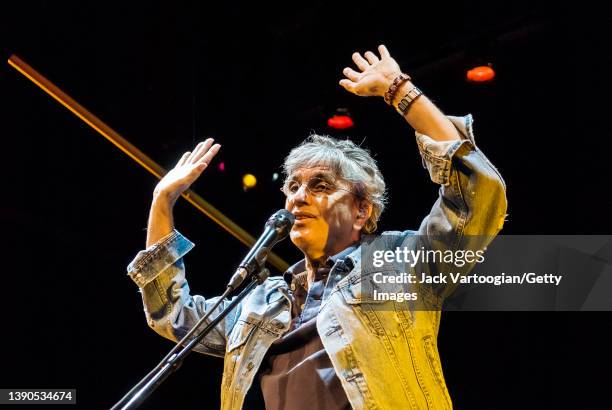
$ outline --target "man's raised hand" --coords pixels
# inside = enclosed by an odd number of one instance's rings
[[[351,67],[347,67],[342,71],[346,78],[339,82],[347,91],[360,96],[383,96],[395,78],[401,74],[401,70],[396,61],[392,58],[384,45],[380,45],[378,49],[380,57],[370,51],[365,52],[363,57],[357,52],[353,53],[352,58],[358,69],[354,71]]]
[[[171,170],[160,180],[155,189],[155,194],[166,194],[170,199],[175,200],[186,190],[191,186],[208,166],[221,147],[221,144],[213,144],[215,139],[210,138],[198,144],[192,152],[188,151],[184,153],[173,169]]]

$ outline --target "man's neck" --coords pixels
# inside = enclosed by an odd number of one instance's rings
[[[311,284],[315,282],[317,270],[321,267],[324,266],[331,255],[325,255],[316,259],[312,259],[307,256],[305,258],[307,274],[307,287],[310,288]]]
[[[308,288],[316,280],[316,276],[317,270],[325,265],[330,257],[338,254],[349,247],[356,243],[355,241],[351,242],[347,242],[344,246],[341,245],[320,253],[314,257],[307,254],[305,254],[305,264],[307,272],[307,282]]]

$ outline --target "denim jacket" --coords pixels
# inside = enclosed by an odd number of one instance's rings
[[[343,260],[337,260],[330,272],[317,318],[317,330],[350,402],[354,409],[452,409],[452,403],[445,383],[437,345],[437,336],[441,312],[437,310],[374,309],[359,296],[359,282],[363,280],[360,261],[361,253],[359,248]],[[393,232],[408,243],[413,235],[436,236],[428,247],[443,250],[461,249],[462,239],[470,235],[485,235],[492,238],[499,232],[505,219],[507,206],[504,181],[497,170],[476,146],[472,128],[472,115],[461,117],[448,117],[459,131],[462,140],[438,142],[425,135],[416,133],[418,147],[425,166],[433,182],[440,185],[439,196],[417,231]],[[199,352],[225,358],[221,390],[221,408],[225,410],[242,408],[245,397],[270,345],[289,329],[291,318],[291,291],[283,277],[270,277],[250,293],[195,349]],[[128,275],[140,286],[147,322],[153,330],[170,340],[178,341],[218,299],[192,295],[186,280],[183,256],[195,246],[175,230],[147,249],[140,251],[128,267]],[[218,309],[224,308],[230,302],[225,299]]]

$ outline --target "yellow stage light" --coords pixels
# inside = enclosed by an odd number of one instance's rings
[[[244,189],[249,189],[255,187],[257,180],[255,176],[251,174],[245,174],[243,177],[243,185]]]

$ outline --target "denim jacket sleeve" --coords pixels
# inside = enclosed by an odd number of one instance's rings
[[[139,286],[143,301],[146,318],[150,327],[163,337],[176,341],[183,337],[195,324],[218,301],[217,297],[207,299],[199,295],[190,295],[190,290],[185,277],[185,271],[183,256],[193,248],[194,244],[187,239],[176,230],[174,230],[155,244],[137,254],[135,258],[128,266],[128,275]],[[232,325],[238,307],[218,324],[214,330],[202,340],[195,349],[202,353],[223,357],[225,349],[227,330]],[[226,300],[217,307],[218,312],[231,302]],[[216,317],[214,312],[210,318]]]
[[[505,182],[498,171],[476,145],[472,125],[472,114],[461,117],[447,116],[461,135],[461,140],[438,142],[427,136],[416,132],[417,143],[423,162],[423,166],[428,170],[431,180],[440,186],[439,195],[430,212],[421,223],[418,233],[426,248],[436,250],[482,249],[491,241],[502,228],[506,216],[507,206]],[[436,270],[451,269],[457,273],[457,267],[442,264],[434,267]],[[451,293],[455,286],[445,286],[440,295],[444,297]],[[462,273],[468,272],[473,265],[463,267]]]

